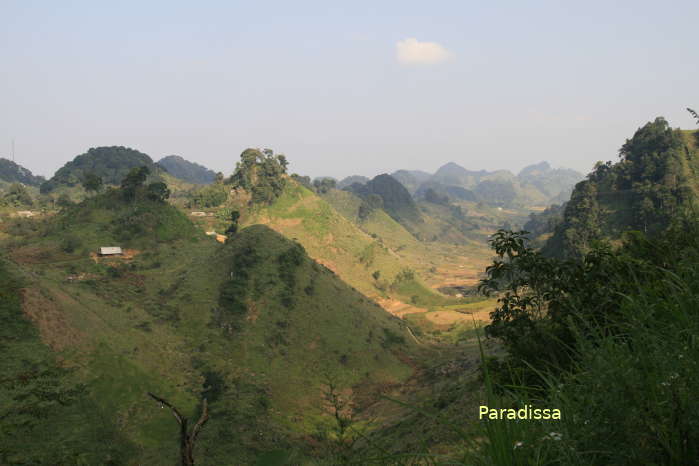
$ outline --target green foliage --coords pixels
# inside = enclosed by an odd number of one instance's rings
[[[231,223],[225,232],[229,237],[236,234],[238,230],[238,223],[240,216],[240,212],[238,211],[232,211],[230,215],[230,219]]]
[[[25,187],[21,184],[17,183],[12,183],[4,194],[3,192],[0,201],[0,205],[4,205],[14,207],[33,207],[34,202],[31,196]]]
[[[294,173],[291,176],[292,179],[301,185],[312,191],[314,190],[313,184],[310,177],[308,176],[302,176],[298,174]]]
[[[23,284],[9,271],[5,262],[0,262],[0,376],[0,463],[9,465],[32,464],[41,465],[68,464],[121,464],[126,456],[132,452],[131,447],[116,432],[115,426],[108,420],[100,418],[98,411],[88,392],[89,387],[77,381],[72,371],[65,369],[58,364],[52,352],[40,342],[38,332],[26,318],[21,309],[20,290]]]
[[[620,149],[620,161],[616,164],[599,162],[585,180],[577,185],[564,212],[563,219],[544,248],[547,254],[562,257],[578,257],[590,250],[594,241],[603,238],[617,239],[625,230],[634,229],[653,235],[659,234],[666,230],[676,216],[682,214],[696,202],[699,180],[695,174],[696,165],[699,161],[695,150],[687,145],[680,130],[673,130],[663,118],[659,117],[639,129]]]
[[[283,285],[280,294],[280,301],[285,307],[290,308],[294,307],[296,286],[296,272],[298,268],[304,261],[305,255],[305,251],[300,244],[296,243],[294,245],[278,256],[279,270],[279,276]]]
[[[61,250],[68,253],[72,253],[76,251],[82,244],[82,242],[78,236],[71,234],[67,234],[63,239],[60,244]]]
[[[87,172],[82,181],[82,185],[86,192],[98,192],[102,189],[103,185],[103,181],[100,176],[91,172]]]
[[[170,196],[170,191],[165,183],[161,182],[150,183],[147,187],[147,197],[152,200],[160,202],[165,202]]]
[[[358,218],[361,222],[367,220],[373,211],[378,209],[382,209],[384,205],[382,197],[376,194],[369,194],[365,197],[362,200],[358,210]]]
[[[175,155],[171,155],[163,158],[156,163],[165,169],[170,174],[175,177],[190,183],[197,184],[208,184],[213,183],[216,179],[216,173],[199,164],[188,161],[180,156]]]
[[[258,149],[246,149],[241,155],[241,159],[229,181],[235,188],[241,188],[251,193],[251,203],[268,205],[283,193],[287,163],[286,158],[280,154],[275,156],[271,150],[266,149],[262,152]]]
[[[30,186],[38,186],[45,181],[43,177],[39,176],[34,176],[31,171],[19,165],[14,162],[4,158],[0,158],[0,180],[9,183],[18,183]]]
[[[51,192],[59,186],[75,186],[81,184],[87,174],[92,174],[101,178],[104,184],[111,185],[119,185],[132,169],[145,166],[153,173],[157,172],[157,168],[149,156],[136,150],[119,146],[101,147],[89,149],[85,154],[79,155],[59,169],[51,179],[41,185],[41,193]]]
[[[335,179],[327,177],[317,178],[313,181],[313,187],[317,193],[321,194],[325,194],[330,190],[336,188],[337,183]]]
[[[195,233],[195,228],[183,213],[167,203],[148,194],[147,187],[142,186],[135,188],[136,196],[131,200],[126,198],[122,189],[109,189],[103,193],[85,200],[81,204],[69,204],[57,215],[48,221],[48,235],[60,238],[62,246],[73,242],[70,237],[79,237],[81,246],[92,249],[114,242],[139,247],[186,238],[192,238]]]
[[[693,464],[699,455],[699,406],[695,394],[699,388],[699,373],[696,368],[699,351],[699,320],[696,314],[699,301],[699,224],[694,219],[678,222],[662,237],[650,239],[637,232],[628,235],[618,251],[595,248],[580,261],[563,261],[541,257],[525,248],[520,234],[502,231],[492,243],[503,260],[495,263],[483,285],[488,289],[506,289],[503,304],[496,312],[500,332],[509,343],[519,338],[521,345],[509,345],[510,355],[505,364],[498,365],[498,377],[505,376],[511,385],[501,402],[520,404],[524,396],[535,394],[541,404],[561,409],[564,419],[555,426],[557,437],[547,454],[552,464],[608,465],[625,464]],[[543,429],[527,422],[527,427],[496,449],[480,451],[491,460],[512,450],[512,445],[518,443],[517,464],[530,464],[540,453],[536,449],[546,446]],[[535,353],[531,349],[568,354],[568,363]],[[562,275],[559,290],[549,289],[537,279],[556,280],[555,275]],[[496,442],[505,426],[500,423],[500,432],[488,432],[489,443]],[[536,376],[539,392],[532,391],[532,382],[527,372]],[[547,312],[537,316],[533,311],[540,302]],[[553,267],[559,269],[553,275],[545,271]],[[515,282],[520,285],[516,294]]]
[[[529,233],[528,237],[533,241],[536,246],[540,246],[541,244],[538,240],[538,238],[545,234],[552,233],[555,229],[563,220],[563,213],[567,204],[561,205],[553,204],[540,213],[530,212],[528,221],[524,224],[523,229]]]
[[[375,177],[364,185],[354,183],[345,189],[355,194],[366,201],[362,208],[361,217],[366,218],[375,209],[380,205],[389,215],[399,222],[416,222],[420,221],[420,214],[410,194],[404,186],[390,175],[383,174]],[[373,195],[381,198],[381,203],[376,199],[369,199]]]
[[[228,189],[222,184],[217,184],[219,183],[208,186],[192,191],[188,194],[189,204],[190,207],[208,208],[221,206],[228,198]]]
[[[64,208],[72,206],[74,204],[69,194],[64,192],[65,193],[61,193],[56,201],[56,203],[59,207]]]

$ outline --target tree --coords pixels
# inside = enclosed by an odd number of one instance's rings
[[[128,173],[121,182],[121,187],[126,198],[132,200],[136,198],[137,192],[142,187],[150,173],[149,167],[145,166],[134,168]]]
[[[336,180],[329,178],[320,178],[313,181],[313,185],[315,189],[319,194],[323,194],[327,193],[330,189],[334,189],[336,186]]]
[[[147,190],[147,194],[149,199],[161,202],[165,202],[170,196],[170,191],[165,183],[161,182],[155,182],[148,185]]]
[[[270,148],[263,151],[256,149],[246,149],[242,154],[234,172],[230,179],[230,183],[236,188],[241,188],[251,193],[250,204],[269,204],[282,194],[286,181],[284,176],[286,172],[286,159],[282,156],[274,156]]]
[[[82,183],[83,187],[87,192],[91,192],[95,193],[100,191],[103,186],[103,182],[102,178],[93,172],[88,172],[84,177]]]
[[[231,224],[227,229],[225,233],[230,237],[231,236],[236,234],[238,230],[238,223],[240,216],[240,215],[239,211],[232,211],[231,214],[230,221],[231,219]]]
[[[30,207],[33,205],[33,201],[31,197],[26,189],[22,184],[18,183],[13,183],[8,189],[7,193],[3,196],[2,203],[13,206],[25,206]]]
[[[203,399],[201,416],[190,431],[188,427],[189,420],[180,413],[175,407],[165,400],[149,392],[148,396],[160,403],[163,408],[166,406],[171,409],[180,427],[180,432],[179,436],[180,442],[180,450],[181,466],[192,466],[195,464],[193,454],[196,439],[203,426],[209,419],[207,399]]]

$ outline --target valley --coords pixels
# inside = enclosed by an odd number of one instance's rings
[[[538,383],[530,364],[550,364],[549,357],[568,357],[555,343],[569,331],[558,316],[570,306],[610,306],[602,290],[627,281],[591,278],[587,260],[616,275],[623,270],[612,262],[646,249],[623,249],[645,239],[615,236],[626,217],[610,215],[606,193],[595,195],[597,186],[625,190],[623,178],[605,178],[607,173],[635,173],[629,164],[598,164],[590,176],[573,186],[571,172],[553,170],[545,163],[526,168],[517,178],[502,172],[471,172],[450,163],[434,175],[405,171],[339,182],[287,174],[285,157],[270,150],[246,149],[229,178],[171,155],[168,164],[188,180],[179,179],[145,155],[124,147],[90,149],[45,181],[7,163],[1,216],[3,320],[8,323],[8,351],[1,361],[8,380],[30,380],[29,385],[3,384],[0,393],[12,409],[2,425],[8,441],[0,444],[4,463],[109,464],[172,464],[178,460],[172,415],[154,404],[152,393],[186,413],[206,412],[206,426],[194,449],[202,464],[388,464],[375,458],[407,458],[406,465],[423,455],[439,461],[472,459],[484,454],[478,439],[493,433],[473,420],[482,402],[512,403],[512,393],[496,395],[492,385],[513,383],[508,377],[526,377],[528,385]],[[648,163],[642,152],[662,153],[670,161],[684,150],[693,155],[694,133],[675,133],[658,120],[639,130],[631,141],[669,146],[630,148],[627,156]],[[676,195],[676,207],[695,200],[694,155],[676,165],[678,172],[660,196]],[[30,453],[20,440],[51,428],[64,432]],[[646,217],[653,231],[680,234],[666,217]],[[545,314],[532,318],[536,296],[549,296]],[[570,202],[544,207],[531,202],[551,202],[572,189]],[[555,255],[588,254],[582,262],[557,262]],[[604,233],[618,249],[594,249]],[[529,336],[544,324],[553,326],[538,337]],[[126,173],[118,184],[104,174]],[[586,221],[576,237],[566,232]],[[612,207],[624,211],[635,209],[615,202]],[[585,242],[559,244],[582,236]]]

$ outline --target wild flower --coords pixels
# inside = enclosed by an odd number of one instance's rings
[[[558,441],[562,440],[562,434],[560,433],[554,432],[550,432],[550,433],[546,435],[541,439],[544,440],[551,440]]]
[[[522,441],[516,441],[513,448],[516,449],[522,447],[524,444],[524,442]]]

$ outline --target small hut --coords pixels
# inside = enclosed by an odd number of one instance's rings
[[[98,252],[99,256],[118,256],[123,254],[122,248],[120,247],[100,247]]]

